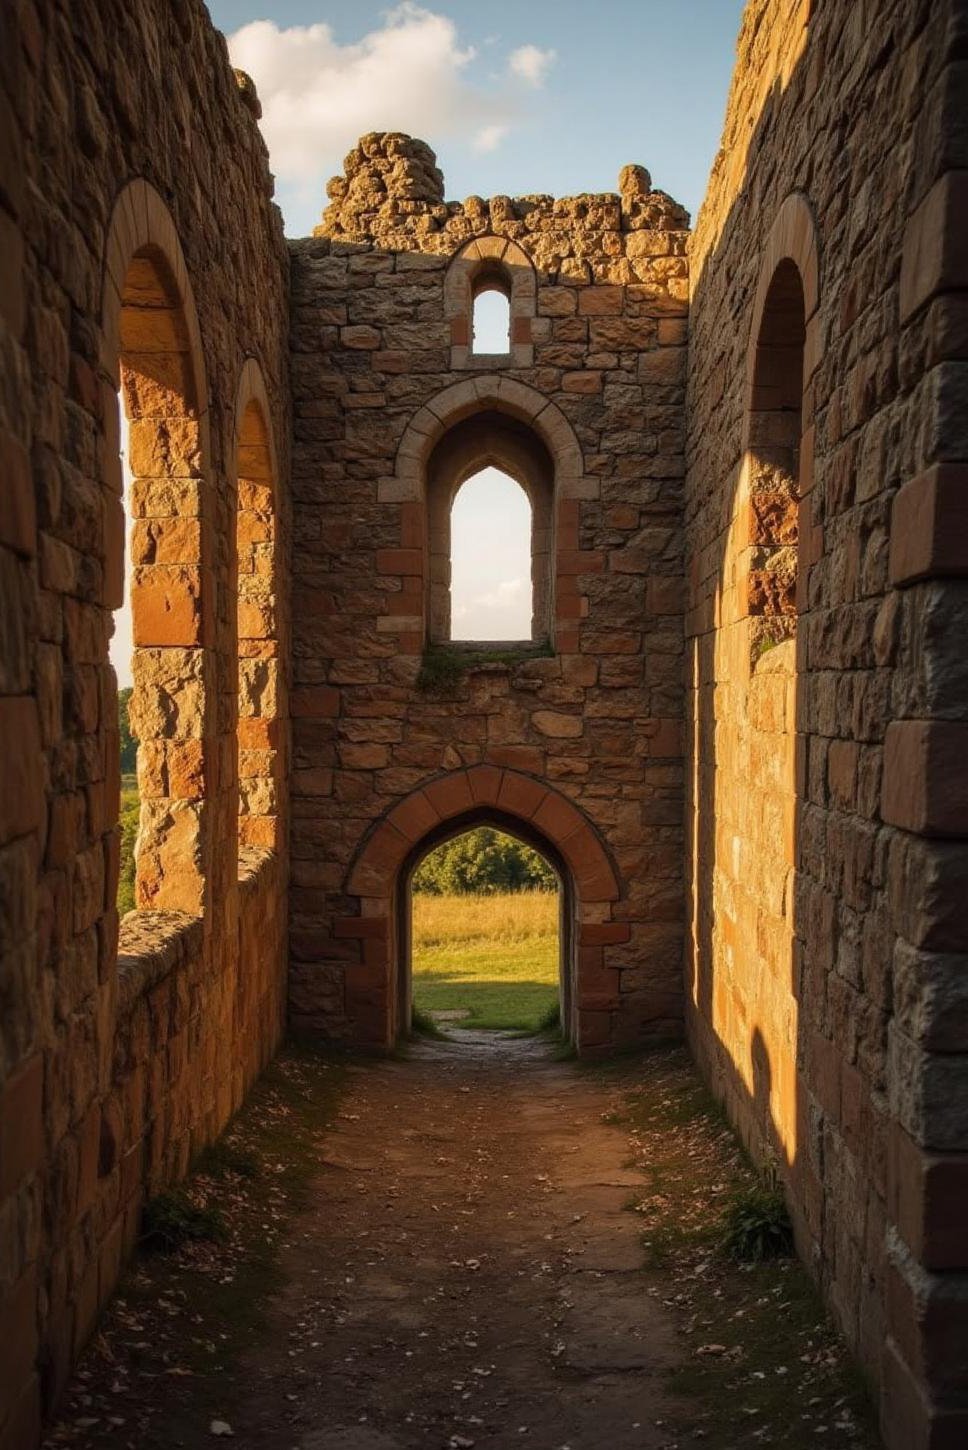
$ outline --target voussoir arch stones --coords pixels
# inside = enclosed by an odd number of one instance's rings
[[[161,195],[144,178],[137,178],[125,186],[117,196],[108,227],[102,279],[100,365],[116,396],[120,383],[120,325],[124,286],[131,260],[140,254],[151,253],[163,259],[175,288],[188,337],[197,413],[201,415],[207,411],[208,399],[207,383],[198,317],[191,283],[175,223]]]
[[[524,773],[484,764],[436,777],[402,799],[377,824],[365,840],[348,874],[346,893],[368,899],[386,899],[392,895],[401,867],[421,841],[451,820],[490,810],[499,818],[519,821],[548,841],[570,871],[581,906],[617,901],[621,894],[615,871],[597,832],[584,814],[559,791]]]
[[[820,359],[820,334],[818,310],[820,294],[818,233],[812,207],[806,194],[800,190],[789,193],[778,210],[762,251],[757,285],[751,313],[751,326],[746,359],[746,379],[747,399],[752,392],[756,370],[757,345],[770,286],[780,264],[789,260],[797,267],[803,292],[805,332],[804,351],[804,384],[810,380]]]
[[[487,374],[465,379],[442,390],[417,411],[405,429],[397,450],[393,477],[379,480],[380,502],[424,501],[427,462],[435,445],[452,426],[480,412],[493,411],[506,414],[531,427],[545,445],[554,463],[556,495],[560,498],[597,498],[600,490],[599,479],[584,476],[582,450],[570,423],[557,405],[535,389],[519,381],[501,375]]]

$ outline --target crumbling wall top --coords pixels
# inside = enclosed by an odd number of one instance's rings
[[[520,241],[540,271],[576,280],[634,282],[653,256],[669,251],[669,233],[688,231],[689,213],[664,192],[653,189],[649,172],[639,164],[623,167],[618,192],[586,194],[557,199],[549,195],[470,197],[461,202],[445,200],[443,177],[432,149],[425,142],[397,132],[375,132],[364,135],[345,159],[343,174],[328,182],[329,202],[315,236],[390,251],[419,251],[449,255],[474,236],[499,235]]]

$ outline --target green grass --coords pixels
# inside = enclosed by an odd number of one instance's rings
[[[414,1009],[425,1015],[441,1011],[467,1011],[467,1018],[443,1023],[447,1030],[466,1028],[539,1032],[557,1006],[559,962],[556,893],[531,893],[481,897],[414,897],[413,968]]]
[[[122,775],[120,805],[121,847],[117,902],[119,914],[123,915],[135,908],[135,864],[134,853],[139,821],[139,797],[136,776]]]

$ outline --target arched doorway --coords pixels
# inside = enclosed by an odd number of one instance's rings
[[[590,820],[560,792],[523,772],[482,764],[433,778],[399,802],[368,834],[348,874],[345,889],[357,912],[335,920],[334,934],[348,945],[359,943],[358,959],[348,958],[344,971],[346,1017],[355,1041],[374,1048],[390,1048],[409,1026],[409,929],[404,913],[410,874],[430,845],[481,821],[502,825],[552,859],[562,879],[562,1020],[565,1033],[581,1054],[609,1048],[618,1014],[620,970],[613,958],[630,939],[630,922],[613,916],[622,895],[611,860]]]
[[[556,907],[557,1004],[560,1024],[571,1022],[576,962],[573,948],[578,935],[574,921],[574,891],[567,866],[560,854],[539,831],[530,831],[515,817],[485,807],[443,824],[413,848],[398,874],[395,907],[397,937],[400,944],[397,981],[399,996],[398,1012],[401,1032],[409,1032],[413,1023],[415,955],[414,906],[414,877],[436,848],[465,836],[479,827],[490,827],[531,848],[551,867],[557,880]],[[527,1025],[523,1020],[507,1024],[519,1029]],[[484,1023],[488,1026],[501,1026],[498,1021]],[[485,896],[476,898],[485,902],[495,899]],[[469,904],[476,899],[470,894],[466,899]]]

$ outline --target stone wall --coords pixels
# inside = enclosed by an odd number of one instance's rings
[[[406,865],[423,842],[474,817],[530,833],[565,861],[574,922],[565,985],[570,1024],[583,1052],[674,1033],[681,1017],[682,487],[686,317],[686,216],[637,166],[623,169],[618,194],[446,201],[433,154],[425,144],[394,133],[364,136],[329,189],[332,202],[314,239],[292,243],[293,521],[294,534],[291,1011],[294,1024],[340,1039],[386,1046],[404,1023],[406,942],[396,936]],[[544,510],[535,557],[549,648],[508,662],[473,663],[433,689],[421,688],[422,650],[431,635],[431,594],[449,578],[441,535],[457,485],[487,462],[505,468]],[[475,274],[503,275],[511,305],[511,342],[504,356],[474,356],[469,314]]]
[[[881,1392],[884,1432],[891,1447],[954,1446],[967,1436],[968,1239],[955,1227],[968,1178],[968,1040],[965,1033],[965,723],[968,713],[962,645],[967,559],[959,468],[964,457],[964,298],[965,142],[955,97],[964,95],[965,7],[947,3],[792,4],[754,0],[744,18],[722,143],[690,247],[689,469],[686,492],[690,931],[687,959],[687,1024],[698,1060],[756,1154],[774,1154],[788,1186],[800,1244],[849,1340]],[[777,503],[776,482],[800,503],[797,513]],[[797,388],[790,396],[790,361],[796,355]],[[776,566],[792,568],[786,593]]]
[[[136,1238],[142,1199],[179,1179],[193,1155],[218,1133],[271,1053],[283,1027],[286,870],[286,802],[273,787],[285,770],[287,384],[285,350],[288,263],[249,86],[235,78],[202,3],[15,0],[0,15],[0,447],[4,466],[0,502],[0,1058],[0,1446],[21,1450],[37,1441],[41,1403],[51,1404]],[[118,704],[107,645],[125,574],[117,399],[122,386],[130,422],[132,536],[128,567],[135,603],[135,697],[142,804],[137,911],[118,924]],[[246,845],[239,859],[237,702],[245,715]],[[235,559],[236,477],[249,515]],[[265,427],[255,442],[240,420],[253,408]],[[246,606],[237,609],[235,579],[242,573]]]
[[[258,101],[196,0],[15,1],[0,15],[0,450],[0,1344],[0,1450],[30,1445],[134,1242],[143,1198],[176,1180],[239,1104],[282,1032],[287,941],[292,1025],[344,1043],[386,1048],[407,1023],[407,874],[426,847],[475,822],[495,821],[547,851],[564,880],[563,982],[567,1029],[586,1055],[673,1035],[681,1028],[683,908],[687,910],[685,1019],[698,1061],[755,1154],[774,1156],[787,1186],[801,1249],[878,1390],[891,1450],[961,1445],[966,1437],[968,1044],[965,1005],[968,863],[965,481],[965,9],[962,0],[750,0],[720,150],[692,241],[684,212],[638,166],[624,168],[614,195],[447,200],[431,149],[401,134],[369,134],[350,155],[315,237],[284,246],[257,124]],[[449,507],[463,480],[490,463],[516,477],[533,504],[534,639],[491,658],[449,647]],[[136,912],[117,922],[118,702],[107,642],[125,581],[118,390],[130,419],[130,548],[141,813]],[[496,282],[508,294],[508,351],[481,356],[471,335],[474,291]]]

